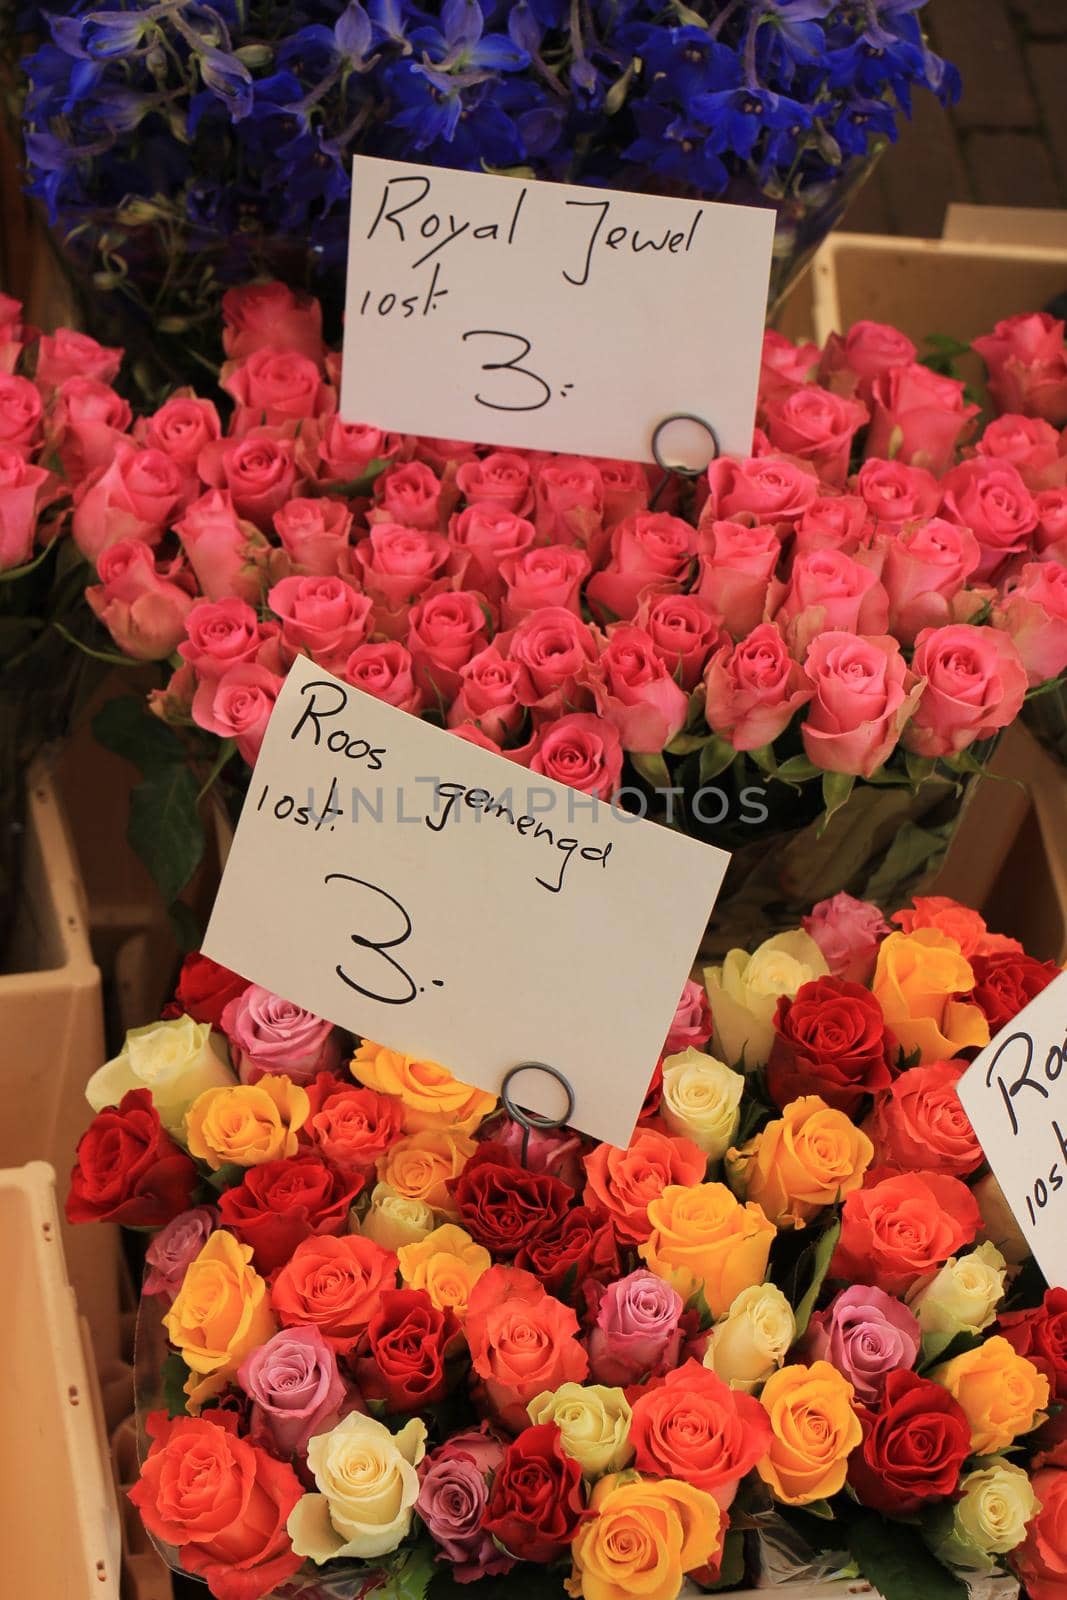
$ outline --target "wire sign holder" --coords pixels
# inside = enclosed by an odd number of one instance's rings
[[[651,452],[656,465],[662,470],[663,476],[652,496],[649,509],[654,511],[661,496],[672,474],[690,481],[700,477],[720,454],[719,440],[715,430],[707,420],[694,413],[678,412],[665,417],[655,426],[651,441]],[[663,434],[668,428],[679,423],[693,424],[704,431],[710,441],[710,454],[702,466],[693,466],[665,460],[663,452]]]
[[[522,1164],[526,1165],[530,1136],[532,1131],[551,1131],[567,1125],[575,1110],[575,1092],[569,1080],[559,1069],[545,1063],[531,1061],[517,1064],[508,1070],[501,1083],[500,1100],[507,1114],[524,1129],[520,1157]],[[553,1078],[562,1088],[566,1096],[566,1107],[562,1115],[554,1117],[524,1109],[515,1102],[510,1091],[510,1086],[515,1078],[526,1072],[541,1072]]]

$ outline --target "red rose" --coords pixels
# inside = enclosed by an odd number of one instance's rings
[[[309,1116],[300,1136],[308,1138],[324,1159],[346,1176],[360,1174],[370,1169],[401,1134],[401,1107],[398,1099],[339,1079],[327,1073],[320,1073],[307,1089],[310,1102]]]
[[[223,1191],[218,1202],[221,1221],[241,1242],[253,1247],[255,1268],[266,1277],[286,1265],[302,1240],[317,1235],[341,1235],[347,1228],[349,1212],[363,1184],[360,1177],[343,1178],[312,1154],[268,1162],[248,1169],[240,1186]]]
[[[475,1241],[489,1250],[495,1258],[511,1259],[532,1238],[543,1235],[559,1225],[575,1193],[569,1186],[549,1174],[528,1172],[500,1143],[491,1142],[481,1145],[458,1178],[450,1181],[449,1186],[461,1223]]]
[[[842,1209],[842,1232],[830,1264],[829,1277],[855,1283],[875,1284],[889,1294],[899,1295],[973,1241],[982,1223],[980,1211],[969,1189],[957,1178],[925,1170],[885,1176],[885,1168],[867,1173],[867,1186],[846,1196]]]
[[[863,1444],[851,1457],[847,1478],[864,1505],[889,1514],[904,1516],[918,1511],[926,1500],[951,1496],[956,1489],[963,1463],[971,1451],[971,1428],[960,1405],[941,1385],[902,1368],[888,1374],[882,1406],[878,1411],[857,1407],[863,1431]]]
[[[957,1094],[957,1085],[968,1064],[962,1061],[935,1062],[903,1072],[886,1093],[879,1095],[864,1128],[875,1147],[875,1162],[904,1170],[920,1169],[934,1163],[938,1171],[956,1177],[965,1177],[982,1165],[985,1157]]]
[[[238,1420],[235,1414],[215,1409],[210,1420],[183,1416],[170,1419],[161,1411],[149,1416],[146,1429],[153,1441],[137,1484],[128,1493],[149,1532],[163,1542],[177,1547],[183,1569],[204,1579],[216,1600],[258,1600],[294,1574],[304,1562],[293,1552],[286,1521],[305,1491],[292,1467],[237,1436]]]
[[[79,1142],[65,1211],[69,1222],[111,1221],[132,1227],[159,1228],[190,1207],[199,1176],[195,1164],[164,1131],[147,1089],[129,1090],[117,1107],[109,1107],[99,1112]]]
[[[461,1330],[453,1312],[436,1308],[424,1290],[399,1289],[382,1293],[380,1309],[368,1325],[369,1355],[358,1362],[356,1372],[361,1393],[369,1401],[382,1401],[390,1411],[416,1411],[442,1402],[447,1392],[446,1352]]]
[[[731,1503],[741,1479],[770,1448],[771,1428],[767,1412],[757,1399],[731,1389],[723,1380],[691,1358],[634,1401],[630,1439],[635,1451],[635,1469],[659,1477],[675,1477],[713,1495],[725,1511]]]
[[[584,1507],[581,1468],[561,1448],[559,1427],[551,1423],[528,1428],[510,1443],[496,1475],[482,1526],[514,1558],[545,1565],[561,1557],[576,1532]]]
[[[603,1213],[580,1206],[570,1209],[552,1230],[529,1239],[516,1258],[516,1263],[534,1274],[553,1295],[561,1296],[567,1283],[575,1287],[590,1280],[611,1281],[621,1273],[621,1267],[615,1235],[610,1221]]]
[[[889,1087],[898,1050],[896,1041],[887,1029],[880,1003],[860,984],[833,977],[821,977],[801,985],[794,999],[780,997],[774,1021],[775,1033],[768,1064],[767,1081],[770,1094],[779,1108],[804,1095],[818,1094],[829,1106],[846,1113],[854,1112],[863,1096]]]
[[[1067,1289],[1057,1287],[1046,1290],[1042,1304],[1037,1308],[1003,1314],[999,1317],[997,1331],[1004,1336],[1018,1353],[1033,1363],[1048,1379],[1053,1400],[1061,1404],[1067,1401]]]
[[[1040,961],[1023,953],[1009,952],[975,956],[972,961],[976,982],[970,998],[985,1014],[992,1037],[1011,1020],[1059,975],[1061,969],[1052,961]]]
[[[228,1003],[242,994],[248,986],[248,981],[199,952],[191,952],[183,961],[175,991],[172,1015],[187,1014],[200,1023],[208,1022],[215,1028],[219,1027],[222,1013]]]

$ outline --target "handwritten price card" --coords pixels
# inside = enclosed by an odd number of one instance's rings
[[[1050,1286],[1067,1286],[1067,976],[1064,972],[1036,998],[979,1054],[959,1083],[958,1092],[991,1168]]]
[[[343,417],[394,431],[648,462],[654,426],[669,414],[693,413],[714,427],[722,453],[750,453],[773,231],[772,211],[440,169],[358,156],[354,160],[341,407]],[[700,466],[709,458],[706,432],[678,423],[669,434],[670,460]]]
[[[507,1069],[530,1059],[557,1067],[575,1091],[574,1125],[599,1139],[626,1146],[728,862],[727,854],[590,798],[364,695],[301,657],[290,672],[269,724],[204,942],[207,955],[281,996],[360,1035],[418,1057],[439,1060],[464,1080],[496,1092]],[[561,1115],[560,1090],[544,1074],[526,1073],[516,1084],[521,1104],[549,1115]]]

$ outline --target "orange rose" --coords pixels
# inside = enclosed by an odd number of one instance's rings
[[[1030,1431],[1046,1419],[1043,1414],[1049,1400],[1049,1379],[1002,1336],[998,1335],[986,1339],[982,1344],[936,1367],[929,1376],[945,1387],[963,1409],[972,1432],[972,1448],[977,1455],[989,1455],[1008,1448],[1019,1435]]]
[[[670,1185],[647,1208],[652,1231],[638,1251],[652,1272],[669,1282],[686,1300],[701,1290],[714,1318],[725,1316],[739,1292],[763,1281],[776,1228],[756,1202],[742,1205],[723,1183],[705,1183],[691,1187]]]
[[[448,1187],[449,1182],[460,1175],[477,1147],[474,1141],[461,1133],[441,1129],[420,1131],[397,1140],[377,1163],[378,1179],[397,1194],[407,1199],[421,1201],[435,1210],[454,1216],[456,1212]]]
[[[949,1059],[964,1049],[985,1046],[990,1038],[987,1020],[978,1007],[957,997],[972,992],[976,979],[956,940],[933,928],[920,928],[912,933],[892,933],[879,947],[872,989],[882,1008],[886,1023],[906,1054],[919,1050],[921,1066]]]
[[[820,1360],[810,1365],[790,1365],[771,1375],[759,1396],[771,1424],[772,1442],[756,1469],[777,1499],[787,1504],[801,1505],[836,1494],[845,1484],[848,1456],[863,1440],[863,1429],[853,1407],[853,1388],[831,1364]]]
[[[900,1296],[920,1278],[934,1273],[948,1259],[973,1242],[982,1221],[973,1193],[959,1179],[934,1172],[895,1173],[848,1195],[843,1205],[841,1234],[830,1265],[830,1277],[850,1282],[871,1284]]]
[[[771,1122],[741,1148],[728,1152],[727,1170],[732,1186],[747,1199],[755,1201],[778,1226],[801,1226],[842,1196],[859,1188],[874,1154],[870,1139],[854,1125],[850,1116],[831,1108],[816,1094],[795,1099],[785,1107],[781,1118]]]
[[[362,1235],[311,1237],[299,1243],[288,1264],[276,1275],[271,1290],[271,1304],[283,1326],[317,1326],[327,1341],[340,1353],[349,1353],[380,1308],[382,1291],[396,1287],[397,1257]]]
[[[912,908],[897,911],[890,919],[907,935],[920,929],[935,929],[956,941],[968,962],[973,956],[1009,952],[1021,952],[1022,947],[1016,939],[991,933],[979,913],[946,896],[914,897]]]
[[[364,1039],[357,1049],[350,1065],[351,1073],[366,1087],[399,1099],[404,1130],[410,1134],[425,1129],[448,1128],[455,1132],[472,1134],[497,1105],[496,1096],[461,1082],[446,1068],[432,1061],[406,1056]]]
[[[590,1208],[607,1212],[619,1240],[637,1245],[648,1238],[651,1228],[648,1218],[648,1205],[670,1185],[692,1186],[703,1181],[707,1167],[707,1157],[694,1142],[685,1137],[671,1136],[655,1130],[638,1127],[626,1151],[608,1144],[600,1144],[585,1159],[586,1175],[585,1202]]]
[[[553,1391],[566,1382],[583,1382],[588,1372],[588,1356],[578,1340],[578,1322],[574,1311],[547,1293],[534,1275],[513,1266],[495,1266],[478,1279],[471,1292],[465,1328],[473,1369],[483,1381],[491,1412],[502,1425],[517,1433],[528,1425],[527,1404],[544,1391]]]

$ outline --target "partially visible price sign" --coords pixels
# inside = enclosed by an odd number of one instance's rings
[[[438,169],[357,156],[354,161],[341,408],[343,417],[389,430],[649,462],[651,434],[661,418],[683,412],[708,420],[724,453],[750,453],[773,232],[770,210]],[[671,436],[681,464],[698,465],[707,459],[706,435],[695,429],[689,462],[685,437]]]
[[[959,1082],[958,1094],[1008,1203],[1050,1286],[1067,1286],[1067,973],[1063,973],[1008,1024],[975,1060]]]

